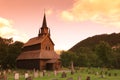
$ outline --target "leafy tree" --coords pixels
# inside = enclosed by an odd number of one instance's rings
[[[114,60],[113,59],[113,64],[115,68],[120,68],[120,63],[119,65],[120,61],[120,47],[112,50],[115,52],[113,52],[113,56]]]
[[[66,67],[70,66],[71,62],[71,61],[76,62],[77,58],[76,54],[72,52],[68,51],[62,51],[60,57],[61,57],[61,61],[63,66]]]
[[[17,42],[13,42],[12,38],[8,39],[5,39],[0,37],[0,56],[1,54],[0,59],[0,65],[3,67],[1,68],[6,68],[10,67],[8,68],[13,67],[11,68],[15,67],[15,62],[18,55],[20,54],[22,46],[23,46],[23,43],[21,42],[15,41]]]
[[[102,41],[97,45],[95,50],[97,55],[98,55],[98,60],[99,66],[106,67],[111,67],[112,65],[111,66],[112,62],[112,50],[110,46],[107,42]]]

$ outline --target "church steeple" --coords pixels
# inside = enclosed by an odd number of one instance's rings
[[[39,29],[39,33],[38,36],[43,35],[49,34],[50,36],[50,32],[48,27],[47,26],[46,16],[44,12],[44,14],[42,26],[40,31]]]
[[[47,27],[46,16],[44,12],[44,15],[42,27]]]

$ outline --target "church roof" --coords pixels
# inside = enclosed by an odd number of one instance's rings
[[[51,51],[41,50],[37,50],[33,51],[29,51],[21,53],[21,55],[16,59],[19,60],[32,59],[60,59],[60,56],[58,54],[57,55],[55,51]]]
[[[43,36],[35,37],[30,39],[27,43],[25,43],[23,47],[30,46],[41,43],[42,43],[48,36],[51,41],[54,46],[53,40],[52,42],[51,38],[47,35],[45,35]]]

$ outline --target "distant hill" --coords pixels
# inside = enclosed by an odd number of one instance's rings
[[[80,47],[85,47],[92,48],[96,46],[96,43],[97,45],[100,41],[104,41],[110,44],[111,47],[115,46],[119,44],[120,44],[120,33],[111,33],[113,34],[108,34],[96,35],[92,37],[88,37],[87,39],[81,41],[75,45],[70,49],[68,50],[71,51],[76,51],[77,49],[77,52]]]

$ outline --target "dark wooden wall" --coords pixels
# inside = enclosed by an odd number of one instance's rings
[[[25,60],[18,60],[17,63],[17,67],[23,69],[39,69],[40,71],[40,60],[35,59],[37,60],[31,59],[27,60],[29,59]]]

